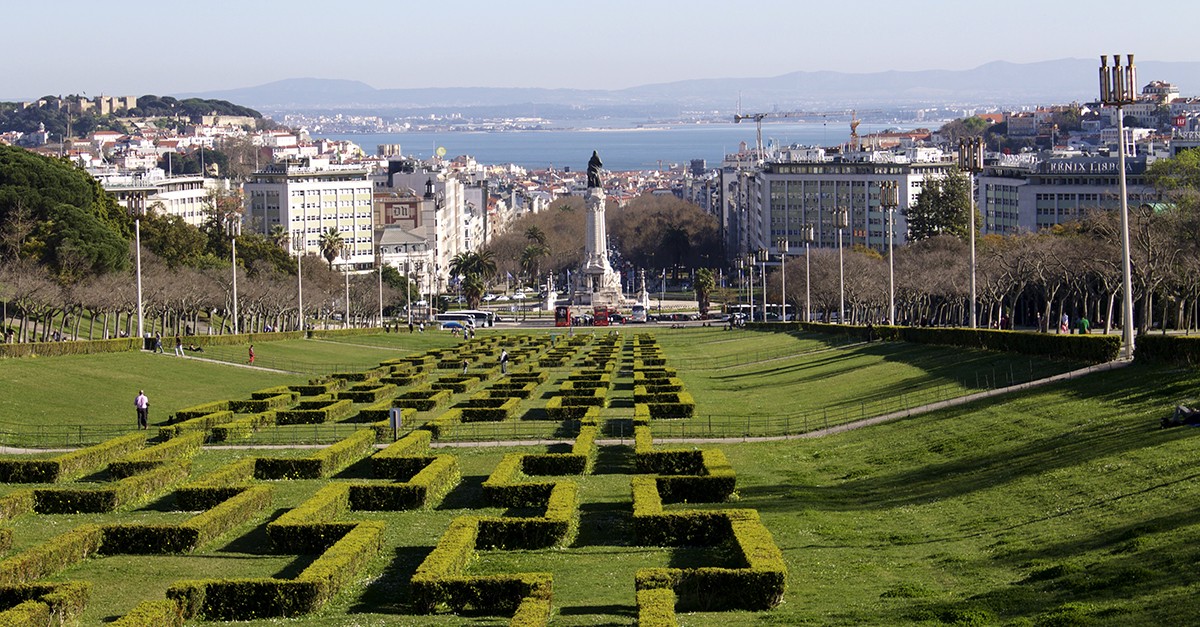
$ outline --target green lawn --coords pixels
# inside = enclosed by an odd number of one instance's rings
[[[819,439],[698,445],[723,449],[739,476],[734,502],[670,507],[755,508],[781,548],[790,572],[785,602],[769,612],[682,613],[681,625],[857,625],[861,624],[1152,625],[1195,624],[1200,614],[1192,600],[1200,587],[1200,515],[1193,511],[1200,494],[1195,467],[1200,431],[1184,428],[1160,431],[1157,420],[1200,388],[1200,371],[1135,365],[1051,386]],[[1068,365],[995,355],[898,344],[837,347],[815,337],[691,329],[660,331],[657,338],[699,403],[723,402],[746,415],[776,411],[781,404],[812,407],[848,405],[924,385],[975,389],[962,374],[1031,366],[1036,374],[1064,370]],[[534,570],[554,573],[554,625],[634,624],[633,573],[646,566],[724,564],[721,550],[632,547],[629,446],[604,446],[594,474],[580,478],[580,534],[571,547],[536,551],[486,552],[470,568],[476,574]],[[407,612],[408,580],[455,515],[504,513],[480,506],[480,485],[509,447],[443,448],[458,457],[464,480],[441,505],[429,511],[350,513],[347,517],[387,521],[385,547],[357,583],[315,616],[251,624],[360,625],[504,625],[505,617],[414,616]],[[82,622],[92,625],[122,614],[142,599],[158,599],[175,578],[294,575],[312,558],[267,553],[263,524],[318,490],[320,481],[276,481],[273,508],[194,556],[142,558],[123,556],[90,560],[54,577],[91,579],[104,594],[94,594]],[[125,514],[22,517],[12,522],[16,552],[83,522],[178,520],[168,496]],[[0,376],[50,363],[45,379],[72,364],[110,382],[120,367],[196,368],[202,364],[151,354],[5,361]],[[210,448],[195,457],[194,475],[221,467],[242,456],[306,453]],[[400,336],[320,343],[352,353],[387,350]],[[205,363],[224,375],[208,384],[221,391],[191,402],[223,398],[244,369]],[[357,464],[334,480],[366,478],[366,464]],[[614,398],[624,398],[630,378],[621,376]],[[733,366],[714,363],[723,357],[742,360]],[[672,432],[671,423],[655,428],[662,435]],[[558,387],[554,376],[539,391]],[[274,384],[255,381],[246,391]]]

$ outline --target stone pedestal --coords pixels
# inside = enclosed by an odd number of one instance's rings
[[[575,293],[575,301],[580,304],[599,306],[618,307],[623,304],[623,296],[619,274],[612,269],[607,258],[607,243],[605,221],[605,195],[602,188],[588,188],[585,197],[586,211],[587,209],[584,263],[581,283]]]

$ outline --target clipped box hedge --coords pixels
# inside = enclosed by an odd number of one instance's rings
[[[411,408],[420,411],[428,411],[445,405],[450,401],[452,394],[450,390],[442,389],[437,390],[431,389],[420,389],[399,394],[392,402],[393,407]]]
[[[465,422],[479,422],[483,421],[496,422],[508,420],[513,418],[521,402],[521,398],[505,398],[471,399],[465,401],[457,407],[461,413],[460,421]]]
[[[416,462],[412,461],[429,457],[429,447],[433,435],[427,430],[414,430],[385,448],[376,452],[370,459],[371,463],[372,474],[375,478],[401,480],[407,480],[417,473],[427,462]]]
[[[275,395],[260,397],[256,397],[249,400],[237,400],[229,401],[229,409],[235,413],[260,413],[288,407],[296,403],[300,395],[296,391],[285,390]]]
[[[157,445],[135,451],[109,464],[108,468],[110,476],[115,479],[123,479],[155,468],[170,460],[184,459],[189,458],[199,451],[205,441],[205,434],[201,432],[192,432]]]
[[[159,438],[170,439],[188,432],[206,432],[213,426],[231,421],[234,416],[233,412],[227,409],[212,412],[160,427],[158,431]]]
[[[359,384],[337,393],[337,398],[351,401],[355,403],[374,403],[385,399],[389,399],[396,394],[397,388],[395,385],[388,383],[378,383],[376,384]]]
[[[110,627],[183,627],[184,623],[181,609],[177,603],[170,600],[157,600],[153,601],[142,601],[126,614],[110,624]]]
[[[0,625],[7,627],[24,627],[46,625],[75,625],[85,609],[92,590],[92,582],[82,581],[67,581],[59,583],[32,583],[0,586],[0,607],[8,608],[0,613]]]
[[[260,457],[255,460],[255,477],[259,479],[316,479],[331,476],[370,454],[374,447],[376,435],[374,429],[361,429],[344,439],[328,447],[321,449],[306,457],[288,458],[276,458]]]
[[[302,401],[291,409],[277,411],[275,417],[276,424],[282,425],[293,424],[318,424],[338,421],[349,417],[354,413],[353,402],[348,400],[315,400],[311,401]]]
[[[485,391],[489,396],[496,397],[513,397],[525,399],[529,398],[533,394],[537,387],[538,383],[528,382],[529,383],[502,381],[492,385]]]
[[[433,438],[436,439],[447,436],[452,432],[457,425],[461,423],[462,411],[460,408],[452,408],[440,414],[432,420],[421,426],[421,429],[430,432]]]
[[[167,597],[178,604],[186,620],[222,620],[226,621],[299,616],[320,610],[340,589],[345,587],[379,551],[383,523],[379,521],[358,522],[327,549],[293,580],[267,578],[251,579],[197,580],[175,582],[167,591]]]
[[[289,390],[297,392],[301,397],[320,396],[332,394],[346,386],[347,382],[343,379],[333,379],[329,380],[315,380],[311,381],[307,384],[299,384],[287,386]]]
[[[599,415],[600,407],[593,405],[565,405],[563,402],[563,397],[553,397],[547,401],[546,410],[547,419],[559,421],[570,420],[579,420],[598,419]]]
[[[268,485],[246,488],[210,509],[199,514],[180,524],[118,524],[104,525],[101,552],[105,554],[156,554],[189,553],[233,528],[247,521],[269,506],[271,502],[271,489]]]
[[[266,533],[275,551],[282,553],[320,553],[338,541],[358,523],[351,521],[337,523],[333,520],[349,509],[349,483],[329,483],[322,487],[310,498],[266,525]]]
[[[210,509],[244,490],[247,485],[254,479],[255,458],[244,458],[210,473],[201,476],[178,487],[175,492],[176,508],[182,511],[200,511]]]
[[[69,480],[98,470],[110,462],[141,448],[145,445],[146,437],[143,433],[133,433],[105,441],[93,446],[66,453],[47,459],[0,459],[0,482],[9,483],[52,483]]]
[[[600,430],[595,426],[582,426],[570,453],[524,454],[520,469],[525,474],[531,476],[553,476],[586,474],[591,471],[597,452],[595,441]]]
[[[675,612],[676,596],[672,588],[650,588],[636,591],[636,602],[638,610],[637,625],[641,627],[679,627]]]
[[[171,460],[148,471],[91,489],[74,489],[58,488],[34,490],[35,512],[43,514],[95,513],[111,512],[121,508],[140,504],[151,497],[159,494],[188,476],[189,468],[187,461]]]
[[[433,507],[451,490],[459,483],[461,476],[456,457],[451,455],[440,455],[432,457],[414,457],[405,459],[421,463],[416,473],[399,483],[385,484],[376,483],[351,485],[349,495],[351,509],[358,511],[393,511]]]
[[[43,543],[12,556],[0,562],[0,586],[12,586],[30,583],[49,576],[61,570],[78,563],[98,553],[103,537],[103,532],[98,525],[84,524],[51,538]]]
[[[446,390],[456,393],[464,393],[479,386],[483,382],[483,377],[476,375],[446,375],[429,384],[431,389],[436,390]]]
[[[173,414],[169,421],[171,424],[194,419],[216,412],[226,411],[229,410],[229,400],[220,400],[193,406],[179,410]]]
[[[263,427],[276,424],[276,411],[272,410],[265,412],[247,415],[229,422],[212,426],[211,431],[211,439],[216,442],[222,442],[248,438]]]
[[[1135,348],[1135,359],[1140,362],[1158,362],[1171,363],[1195,367],[1200,364],[1200,337],[1171,335],[1149,334],[1143,334],[1136,337]]]

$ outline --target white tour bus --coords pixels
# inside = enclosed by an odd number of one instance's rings
[[[471,315],[474,319],[476,326],[483,327],[490,327],[494,326],[496,319],[496,313],[492,311],[480,310],[456,310],[454,313]]]
[[[476,319],[472,314],[457,311],[453,312],[449,312],[436,314],[435,319],[438,323],[457,322],[466,327],[474,328],[476,325]]]

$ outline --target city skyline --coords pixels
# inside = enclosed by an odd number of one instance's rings
[[[377,88],[468,87],[528,87],[606,90],[691,79],[777,76],[798,71],[870,72],[969,69],[994,61],[1021,63],[1136,52],[1139,61],[1200,61],[1200,49],[1189,29],[1200,15],[1200,5],[1150,0],[1133,12],[1116,0],[1063,4],[1018,0],[995,12],[994,5],[942,2],[898,3],[873,0],[837,5],[766,0],[747,7],[710,1],[639,3],[623,0],[592,4],[551,2],[489,3],[465,0],[454,5],[364,2],[338,14],[311,0],[280,4],[213,1],[199,11],[194,6],[133,0],[104,5],[70,0],[48,21],[40,5],[20,4],[6,8],[10,24],[23,24],[6,35],[16,49],[31,51],[2,62],[6,79],[0,99],[27,99],[54,94],[175,94],[247,87],[290,78],[311,77],[357,80]]]

